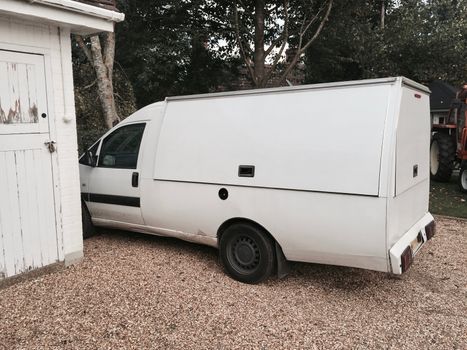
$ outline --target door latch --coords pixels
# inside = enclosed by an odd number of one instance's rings
[[[137,172],[133,172],[132,175],[132,187],[138,187],[139,183],[139,173]]]
[[[55,146],[56,142],[52,140],[50,140],[43,143],[47,146],[47,147],[50,153],[52,153],[56,151],[56,147]]]

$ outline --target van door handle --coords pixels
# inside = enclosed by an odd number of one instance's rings
[[[238,171],[238,176],[241,177],[254,177],[255,173],[255,166],[253,165],[240,165]]]
[[[139,183],[139,173],[137,172],[133,172],[132,175],[132,187],[138,187]]]

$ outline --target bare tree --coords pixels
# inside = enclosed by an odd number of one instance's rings
[[[333,4],[333,0],[326,0],[314,15],[309,18],[305,17],[301,22],[298,29],[294,34],[294,38],[298,43],[293,47],[290,42],[290,17],[289,19],[290,5],[289,0],[283,0],[283,4],[268,8],[264,0],[255,0],[254,7],[254,35],[252,39],[246,34],[243,22],[239,13],[239,8],[247,13],[247,7],[243,4],[242,0],[235,0],[233,6],[233,19],[236,39],[242,59],[246,65],[250,76],[253,82],[256,87],[264,87],[278,68],[279,62],[288,43],[294,53],[285,65],[280,76],[280,82],[285,81],[304,53],[319,36],[325,24],[329,17]],[[274,11],[278,11],[282,11],[283,28],[277,37],[270,41],[269,47],[265,47],[265,34],[266,30],[265,25],[266,16]],[[269,56],[273,63],[267,64]],[[251,46],[254,47],[252,51]]]
[[[113,70],[115,51],[115,33],[111,32],[98,35],[94,35],[88,38],[84,38],[81,36],[76,36],[76,41],[85,54],[95,71],[96,77],[98,95],[102,108],[106,127],[110,128],[120,121],[116,108],[113,86]]]

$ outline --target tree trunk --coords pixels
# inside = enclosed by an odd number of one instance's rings
[[[265,70],[265,60],[264,37],[264,20],[265,0],[256,0],[255,5],[255,37],[254,42],[255,46],[254,59],[255,85],[258,87],[263,87],[264,82]]]
[[[80,47],[82,48],[95,71],[97,79],[97,87],[99,100],[102,108],[105,124],[107,128],[111,128],[120,121],[116,108],[113,90],[113,70],[115,50],[115,33],[105,33],[100,36],[98,35],[91,36],[90,41],[90,50],[81,37],[77,36],[77,41]],[[101,37],[104,44],[102,47],[101,43]]]

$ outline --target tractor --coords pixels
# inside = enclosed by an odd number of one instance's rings
[[[430,151],[430,165],[431,179],[441,182],[446,182],[450,180],[452,173],[455,168],[459,167],[460,171],[459,176],[459,187],[462,192],[467,193],[467,91],[467,85],[464,85],[463,89],[458,93],[456,98],[452,102],[448,115],[444,117],[434,117],[432,127],[432,135]]]

